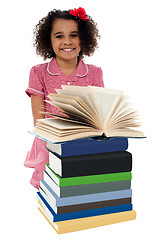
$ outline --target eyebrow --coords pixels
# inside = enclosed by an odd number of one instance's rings
[[[53,34],[55,35],[62,34],[62,32],[57,32],[55,33]]]
[[[54,33],[54,36],[59,34],[63,34],[63,32],[58,32]],[[69,33],[75,33],[79,34],[79,32],[77,31],[72,31]]]
[[[75,33],[79,34],[79,32],[77,31],[71,31],[71,33]]]

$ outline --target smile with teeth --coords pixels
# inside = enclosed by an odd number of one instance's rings
[[[61,51],[68,52],[70,52],[74,50],[74,48],[62,48]]]

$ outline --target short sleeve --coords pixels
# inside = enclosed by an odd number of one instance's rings
[[[93,85],[93,86],[104,87],[103,76],[103,72],[101,68],[99,67],[97,67],[94,74]]]
[[[30,71],[29,79],[29,83],[28,87],[25,92],[26,92],[26,93],[30,98],[31,94],[33,94],[39,96],[43,98],[44,98],[44,89],[43,85],[42,76],[40,70],[38,69],[38,65],[33,67],[32,67]]]

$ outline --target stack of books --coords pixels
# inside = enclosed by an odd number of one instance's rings
[[[124,95],[122,90],[118,90],[91,86],[85,87],[63,85],[61,89],[56,89],[57,94],[49,94],[46,102],[60,110],[61,114],[55,114],[52,110],[47,107],[45,114],[51,118],[39,119],[37,122],[33,134],[43,139],[48,141],[49,159],[49,165],[46,165],[46,170],[40,184],[40,190],[38,193],[39,209],[58,233],[63,233],[85,229],[135,219],[136,214],[132,207],[131,201],[132,195],[131,184],[132,154],[126,151],[128,147],[128,137],[140,138],[144,137],[143,132],[137,129],[140,125],[138,114],[128,101],[128,96]]]
[[[49,164],[46,165],[46,169],[44,172],[44,178],[40,183],[39,193],[37,193],[38,197],[39,206],[38,208],[52,226],[59,234],[91,228],[121,222],[132,220],[136,218],[136,212],[132,209],[132,205],[131,201],[132,197],[131,183],[132,157],[131,153],[127,152],[128,144],[128,138],[111,138],[105,139],[98,137],[96,138],[90,138],[75,140],[57,144],[47,142],[47,147],[49,151]]]

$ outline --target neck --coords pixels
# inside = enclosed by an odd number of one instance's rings
[[[57,58],[56,59],[57,63],[60,69],[68,76],[72,73],[73,73],[76,68],[78,64],[78,58],[77,58],[70,60],[65,60]]]

